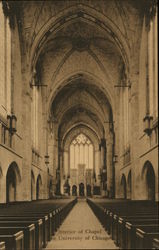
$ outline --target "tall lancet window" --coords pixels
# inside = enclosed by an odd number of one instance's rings
[[[70,145],[70,168],[73,169],[78,169],[78,165],[81,164],[85,165],[85,168],[88,169],[93,169],[93,165],[94,163],[93,158],[93,154],[94,148],[92,143],[89,138],[88,138],[83,134],[81,133],[74,139]]]
[[[11,113],[11,32],[9,22],[9,18],[4,15],[2,6],[2,2],[0,2],[0,67],[1,71],[0,78],[0,114],[5,117],[6,117],[6,115]]]
[[[149,96],[149,115],[153,116],[153,118],[159,117],[158,116],[158,68],[157,70],[158,64],[158,33],[157,24],[158,16],[158,12],[157,9],[155,14],[150,21],[149,27],[148,38],[148,64],[149,84],[149,88],[148,92]]]

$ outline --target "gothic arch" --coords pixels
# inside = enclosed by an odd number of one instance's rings
[[[127,187],[126,178],[124,174],[122,174],[121,181],[121,192],[122,198],[127,199]]]
[[[37,178],[36,185],[36,198],[37,200],[42,198],[42,179],[40,173]]]
[[[36,198],[36,193],[35,180],[35,176],[33,170],[31,170],[31,200],[35,200]]]
[[[65,138],[63,138],[63,144],[64,150],[67,150],[68,151],[70,145],[73,139],[79,135],[81,133],[82,133],[87,137],[88,137],[94,146],[96,151],[97,148],[98,150],[99,144],[99,139],[97,135],[96,135],[94,131],[93,131],[89,128],[85,126],[78,126],[80,127],[75,127],[66,134]]]
[[[116,24],[103,14],[100,12],[91,7],[87,6],[83,4],[78,4],[75,6],[69,7],[62,11],[57,14],[57,15],[50,18],[48,22],[43,25],[43,26],[32,41],[30,53],[30,59],[31,71],[34,66],[41,51],[42,46],[44,46],[48,37],[50,33],[49,31],[54,34],[64,26],[72,23],[78,20],[81,20],[87,23],[91,23],[91,25],[94,25],[102,30],[102,32],[106,32],[107,35],[112,36],[114,43],[117,47],[119,50],[128,69],[129,71],[129,67],[128,64],[130,55],[129,54],[129,48],[125,38],[124,37],[120,30],[116,25]],[[61,21],[64,20],[63,22]]]
[[[21,181],[21,177],[19,168],[16,162],[12,162],[9,166],[7,171],[6,178],[6,201],[9,202],[13,202],[17,200],[17,197],[20,190],[19,189],[19,185]]]
[[[154,169],[150,161],[146,161],[143,167],[142,172],[142,179],[146,192],[146,199],[151,200],[155,200],[155,174]]]
[[[92,73],[86,72],[76,71],[78,72],[74,72],[69,75],[67,75],[67,78],[64,78],[58,82],[57,82],[55,86],[48,91],[49,93],[47,105],[48,108],[47,108],[49,112],[48,113],[48,118],[52,116],[52,111],[51,113],[52,108],[52,104],[55,98],[62,89],[69,84],[74,82],[75,81],[79,81],[83,80],[84,82],[88,82],[90,85],[98,87],[105,95],[108,100],[110,106],[112,110],[112,113],[116,113],[114,112],[115,108],[115,102],[113,98],[113,93],[111,89],[110,90],[109,85],[105,86],[105,81],[102,79],[101,79]]]
[[[74,130],[76,128],[80,127],[87,128],[94,133],[94,134],[97,138],[99,142],[101,137],[102,138],[103,135],[101,131],[101,134],[99,130],[98,134],[97,131],[94,129],[95,128],[87,123],[81,122],[77,123],[75,123],[70,127],[68,128],[70,129],[67,129],[62,138],[63,143],[66,137],[69,132]]]
[[[131,199],[132,185],[132,174],[131,169],[128,174],[127,181],[127,198],[130,199]]]

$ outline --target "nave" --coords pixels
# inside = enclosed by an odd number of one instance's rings
[[[52,240],[48,244],[46,248],[47,250],[54,249],[118,249],[118,248],[111,239],[102,226],[88,205],[86,201],[86,199],[82,198],[77,200],[79,201],[78,202],[69,214],[62,225],[56,233]]]
[[[9,205],[0,205],[0,250],[36,250],[77,249],[159,249],[158,202],[146,201],[135,201],[120,199],[106,199],[94,197],[89,198],[83,197],[69,198],[61,199],[60,197],[52,200],[42,200],[30,202],[13,203]]]
[[[135,249],[159,248],[158,225],[159,178],[158,157],[158,18],[158,9],[157,0],[90,0],[12,1],[0,1],[0,135],[0,243],[0,250],[41,250],[58,243],[55,238],[67,223],[75,228],[84,227],[89,217],[89,224],[96,220],[96,227],[100,228],[99,220],[103,226],[102,235],[108,234],[107,246],[115,244],[120,248],[127,249]],[[98,220],[93,216],[88,204],[91,208]],[[79,213],[83,214],[79,222]],[[86,198],[87,204],[81,200]],[[77,218],[77,225],[73,224]],[[89,215],[85,218],[87,210]]]

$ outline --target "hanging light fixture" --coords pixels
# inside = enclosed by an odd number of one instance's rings
[[[146,115],[143,120],[144,124],[144,132],[148,135],[150,135],[152,131],[152,123],[153,117],[148,115]]]
[[[8,127],[9,130],[11,134],[12,134],[16,133],[17,129],[16,128],[17,119],[15,115],[13,114],[11,115],[7,115]]]
[[[17,130],[16,127],[17,119],[15,115],[13,113],[12,118],[12,131],[14,134]]]

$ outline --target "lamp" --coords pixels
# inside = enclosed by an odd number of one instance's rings
[[[11,134],[12,134],[16,133],[17,129],[16,130],[16,125],[17,119],[15,115],[13,114],[11,115],[7,115],[8,127],[9,130]]]
[[[14,134],[17,130],[16,129],[16,125],[17,119],[15,115],[13,113],[12,118],[12,131]]]
[[[144,132],[148,135],[150,135],[152,130],[152,123],[153,117],[152,116],[146,115],[143,120],[144,122]]]

